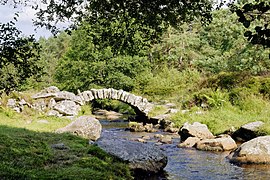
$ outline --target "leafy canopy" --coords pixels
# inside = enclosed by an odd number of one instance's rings
[[[261,45],[266,48],[270,48],[270,29],[269,25],[270,19],[270,2],[267,0],[251,0],[243,2],[241,0],[240,3],[231,5],[231,10],[236,13],[239,18],[238,20],[243,24],[246,29],[247,27],[247,29],[244,35],[252,44],[257,44]]]
[[[28,78],[34,75],[39,74],[42,68],[38,66],[37,62],[39,59],[39,52],[40,48],[34,37],[21,37],[21,31],[18,30],[12,22],[4,24],[0,23],[0,75],[1,79],[0,86],[0,90],[8,93],[12,90],[16,89]]]

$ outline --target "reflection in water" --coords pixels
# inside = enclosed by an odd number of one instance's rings
[[[173,144],[166,144],[159,146],[166,151],[168,158],[168,163],[165,169],[168,175],[167,179],[174,180],[206,180],[225,180],[232,179],[255,180],[266,180],[270,179],[270,165],[252,165],[238,166],[230,164],[226,157],[228,154],[228,152],[223,153],[200,151],[194,149],[186,148],[177,148],[176,146],[179,142],[179,138],[175,138],[173,141]],[[102,136],[106,138],[115,138],[134,139],[139,138],[143,136],[148,136],[153,137],[153,134],[147,133],[137,133],[126,131],[125,130],[128,124],[124,121],[110,122],[106,121],[102,121],[103,129]],[[154,177],[148,179],[163,179]],[[147,143],[154,143],[151,140]]]

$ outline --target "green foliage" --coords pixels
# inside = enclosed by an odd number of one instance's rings
[[[225,103],[222,107],[218,108],[213,108],[206,111],[201,108],[194,107],[189,111],[185,113],[180,112],[176,114],[172,117],[172,121],[178,126],[180,127],[186,122],[192,123],[195,122],[200,122],[207,125],[212,133],[218,135],[216,134],[221,134],[233,127],[237,129],[241,126],[247,123],[257,121],[262,121],[266,123],[261,132],[262,133],[270,134],[269,113],[268,108],[270,108],[270,103],[261,98],[253,96],[241,101],[241,105],[232,105],[229,103]]]
[[[156,73],[152,78],[150,78],[147,84],[143,89],[143,93],[150,96],[169,96],[177,93],[178,94],[182,94],[184,95],[189,89],[193,89],[194,87],[192,86],[197,86],[197,84],[200,80],[200,74],[198,71],[194,70],[189,70],[189,69],[181,71],[181,72],[177,70],[177,69],[164,67],[164,68],[157,72]]]
[[[210,25],[204,28],[199,32],[200,36],[200,40],[197,42],[200,46],[199,53],[200,51],[202,55],[194,62],[198,68],[215,73],[223,71],[236,72],[240,72],[249,71],[254,74],[257,74],[261,72],[269,70],[269,65],[268,57],[269,51],[264,49],[257,46],[252,46],[244,39],[243,35],[245,30],[237,21],[237,17],[233,14],[226,10],[220,10],[213,12],[213,20]]]
[[[83,90],[87,90],[96,86],[119,89],[130,91],[134,88],[135,84],[135,79],[138,74],[142,74],[149,66],[146,57],[137,55],[119,55],[115,56],[113,51],[117,50],[120,54],[123,51],[119,49],[112,50],[113,47],[108,46],[105,42],[99,45],[95,44],[96,38],[99,36],[89,34],[89,30],[88,26],[83,26],[73,34],[70,48],[58,64],[57,71],[55,76],[57,80],[61,84],[64,89],[73,91],[77,91],[77,89]],[[99,41],[101,43],[104,41],[100,38]],[[94,29],[91,33],[96,33]]]
[[[213,21],[207,26],[202,26],[197,21],[187,24],[183,24],[176,29],[170,28],[163,35],[160,43],[153,45],[150,58],[154,68],[159,69],[165,64],[170,67],[176,68],[180,70],[188,68],[195,68],[201,71],[215,73],[224,72],[243,72],[248,71],[253,74],[259,74],[263,72],[267,72],[270,67],[268,56],[270,51],[259,46],[252,46],[244,37],[245,28],[238,22],[236,15],[232,13],[227,9],[223,9],[219,10],[213,11]]]
[[[21,32],[15,27],[14,23],[10,23],[4,24],[0,23],[0,76],[1,80],[0,85],[0,95],[2,91],[8,93],[19,88],[23,84],[27,78],[32,77],[36,77],[42,73],[42,67],[39,63],[39,52],[40,48],[38,44],[33,37],[21,37]]]
[[[268,0],[259,0],[255,1],[253,0],[249,0],[251,1],[246,1],[244,2],[240,1],[240,3],[234,4],[233,3],[230,7],[231,11],[236,13],[239,18],[238,21],[241,22],[244,27],[247,28],[245,34],[244,34],[247,39],[253,44],[257,44],[261,45],[266,48],[270,48],[270,38],[269,34],[270,34],[269,22],[270,18],[269,14],[270,10],[270,4]]]
[[[55,21],[58,22],[65,21],[66,19],[70,19],[80,24],[84,19],[88,19],[91,24],[96,24],[102,18],[108,22],[122,19],[128,23],[130,19],[134,20],[134,24],[140,28],[139,32],[145,32],[152,40],[159,36],[169,23],[170,25],[176,26],[184,21],[190,21],[196,18],[200,17],[203,22],[207,22],[211,20],[212,1],[207,0],[203,0],[188,2],[190,1],[166,0],[156,0],[151,3],[147,1],[133,0],[134,1],[116,0],[111,0],[105,1],[101,0],[73,1],[43,1],[42,4],[46,4],[46,8],[36,6],[39,11],[36,15],[35,25],[46,27],[54,32],[57,31],[55,25]],[[144,31],[146,27],[152,29],[151,31]],[[106,39],[110,34],[105,36]]]
[[[134,115],[135,113],[131,106],[127,104],[117,100],[103,99],[98,99],[92,102],[93,109],[94,108],[96,108],[110,110],[121,113],[126,114],[124,113],[128,113],[130,115]]]

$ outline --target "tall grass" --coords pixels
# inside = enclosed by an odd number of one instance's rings
[[[220,134],[232,128],[232,127],[237,128],[249,122],[262,121],[266,124],[260,129],[264,133],[270,134],[270,110],[269,91],[270,93],[269,78],[266,76],[257,77],[249,75],[249,78],[243,76],[246,74],[223,73],[215,75],[210,75],[206,76],[203,74],[192,70],[180,72],[174,69],[166,69],[160,72],[150,80],[150,82],[146,88],[144,93],[154,97],[153,99],[156,100],[161,99],[176,103],[177,107],[181,109],[190,110],[184,113],[180,111],[172,116],[172,119],[178,127],[182,126],[186,121],[191,123],[197,121],[208,125],[209,129],[215,134]],[[155,115],[164,113],[164,109],[156,108],[150,113]]]

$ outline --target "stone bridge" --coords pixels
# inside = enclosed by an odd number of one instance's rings
[[[78,94],[83,103],[93,101],[91,100],[100,99],[111,99],[118,100],[127,104],[131,106],[135,111],[137,115],[140,115],[148,117],[148,114],[153,107],[153,104],[149,103],[147,99],[140,96],[137,96],[131,93],[121,90],[116,90],[112,88],[108,88],[110,89],[90,89],[92,90],[82,92]]]

